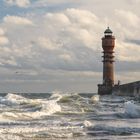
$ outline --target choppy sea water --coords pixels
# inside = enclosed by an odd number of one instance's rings
[[[130,97],[121,97],[112,95],[99,97],[98,95],[94,94],[85,94],[69,93],[65,94],[63,93],[57,92],[51,94],[45,93],[47,94],[12,94],[14,93],[2,94],[0,96],[0,140],[56,140],[54,139],[63,140],[125,140],[140,140],[140,100]]]

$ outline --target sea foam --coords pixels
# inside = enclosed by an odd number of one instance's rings
[[[126,103],[125,101],[125,113],[130,117],[131,117],[135,118],[140,117],[140,106],[139,106],[135,104],[131,101],[127,101]]]
[[[61,111],[61,106],[56,102],[59,100],[60,96],[59,97],[54,95],[51,96],[50,99],[31,99],[26,98],[21,96],[22,95],[18,95],[10,93],[7,96],[0,99],[0,103],[2,104],[2,103],[9,106],[9,105],[13,105],[12,110],[14,111],[8,110],[8,109],[1,113],[0,117],[3,121],[3,119],[14,120],[22,120],[39,119],[41,117],[48,115],[51,115],[57,112]],[[52,97],[56,96],[55,97],[55,98]]]

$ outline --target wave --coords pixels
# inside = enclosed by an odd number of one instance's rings
[[[55,113],[61,111],[61,107],[57,102],[60,98],[60,96],[53,95],[48,99],[30,99],[23,97],[23,96],[10,93],[8,95],[2,98],[0,98],[0,104],[2,104],[6,105],[6,107],[3,111],[0,116],[1,120],[5,119],[14,120],[25,120],[38,119],[44,116],[50,115]]]
[[[102,102],[111,103],[124,103],[125,102],[125,98],[123,97],[112,95],[106,95],[102,96],[103,97],[99,100]]]
[[[37,140],[44,139],[61,139],[68,138],[73,139],[75,137],[77,138],[78,136],[82,136],[86,135],[86,133],[81,131],[82,130],[76,130],[80,127],[78,126],[70,126],[64,127],[66,126],[61,126],[55,127],[52,126],[48,127],[31,127],[27,128],[23,127],[15,129],[9,128],[8,132],[4,130],[2,130],[0,131],[1,135],[0,134],[0,139],[8,139],[6,138],[11,139],[17,140],[30,139],[39,139]]]
[[[101,138],[108,139],[119,139],[118,137],[124,137],[128,138],[133,137],[138,137],[140,133],[140,129],[137,122],[139,121],[139,104],[136,103],[136,101],[132,102],[124,102],[129,100],[123,96],[123,98],[115,96],[100,96],[93,94],[88,95],[84,94],[84,96],[80,94],[74,93],[64,93],[56,91],[48,96],[39,94],[34,99],[34,95],[25,96],[22,94],[16,94],[10,93],[6,96],[0,98],[0,139],[29,139],[75,139],[79,140],[90,139],[103,139]],[[133,117],[135,119],[129,119]]]
[[[124,105],[125,109],[125,114],[129,116],[130,117],[135,118],[139,118],[140,116],[140,106],[139,106],[135,104],[131,101],[127,101],[127,103],[126,101]]]
[[[8,93],[6,97],[5,97],[7,100],[12,102],[16,104],[21,104],[29,101],[29,99],[23,97],[23,96],[11,93]]]
[[[60,95],[63,93],[59,91],[53,91],[52,95],[50,96],[49,100],[53,100],[58,101],[64,96]]]
[[[61,112],[58,114],[65,115],[73,115],[71,114],[75,115],[78,114],[76,115],[92,112],[96,112],[96,110],[94,106],[93,105],[99,101],[96,100],[100,98],[99,97],[98,95],[95,95],[91,97],[84,96],[84,97],[80,95],[77,93],[72,93],[68,95],[64,94],[60,100],[58,101],[61,105],[63,108],[62,112]]]
[[[63,103],[67,103],[75,101],[82,100],[84,98],[82,97],[76,93],[74,93],[69,95],[64,94],[59,100],[59,102]]]
[[[94,95],[91,97],[91,101],[94,103],[95,103],[99,102],[100,98],[100,96],[98,95]]]
[[[102,125],[94,125],[96,126],[88,127],[88,131],[89,130],[91,135],[97,135],[95,136],[100,135],[98,136],[103,135],[120,135],[122,136],[125,135],[123,136],[127,135],[131,135],[135,133],[140,133],[140,128],[136,128],[126,127],[117,127]]]

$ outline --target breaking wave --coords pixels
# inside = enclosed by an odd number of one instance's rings
[[[39,119],[39,118],[44,116],[53,114],[57,112],[61,111],[61,106],[56,102],[59,100],[60,96],[58,97],[55,95],[53,95],[49,98],[51,99],[29,99],[24,97],[20,95],[9,93],[7,96],[3,97],[0,98],[0,103],[3,105],[5,105],[5,109],[1,108],[1,112],[0,118],[12,120],[22,120]],[[12,109],[11,107],[12,105]]]
[[[135,104],[131,101],[127,101],[126,103],[125,101],[125,114],[129,116],[130,117],[135,118],[139,118],[140,116],[140,106],[139,106]]]

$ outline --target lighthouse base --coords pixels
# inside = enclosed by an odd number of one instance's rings
[[[114,87],[102,84],[98,84],[98,94],[101,95],[108,95],[112,93],[112,88]]]

